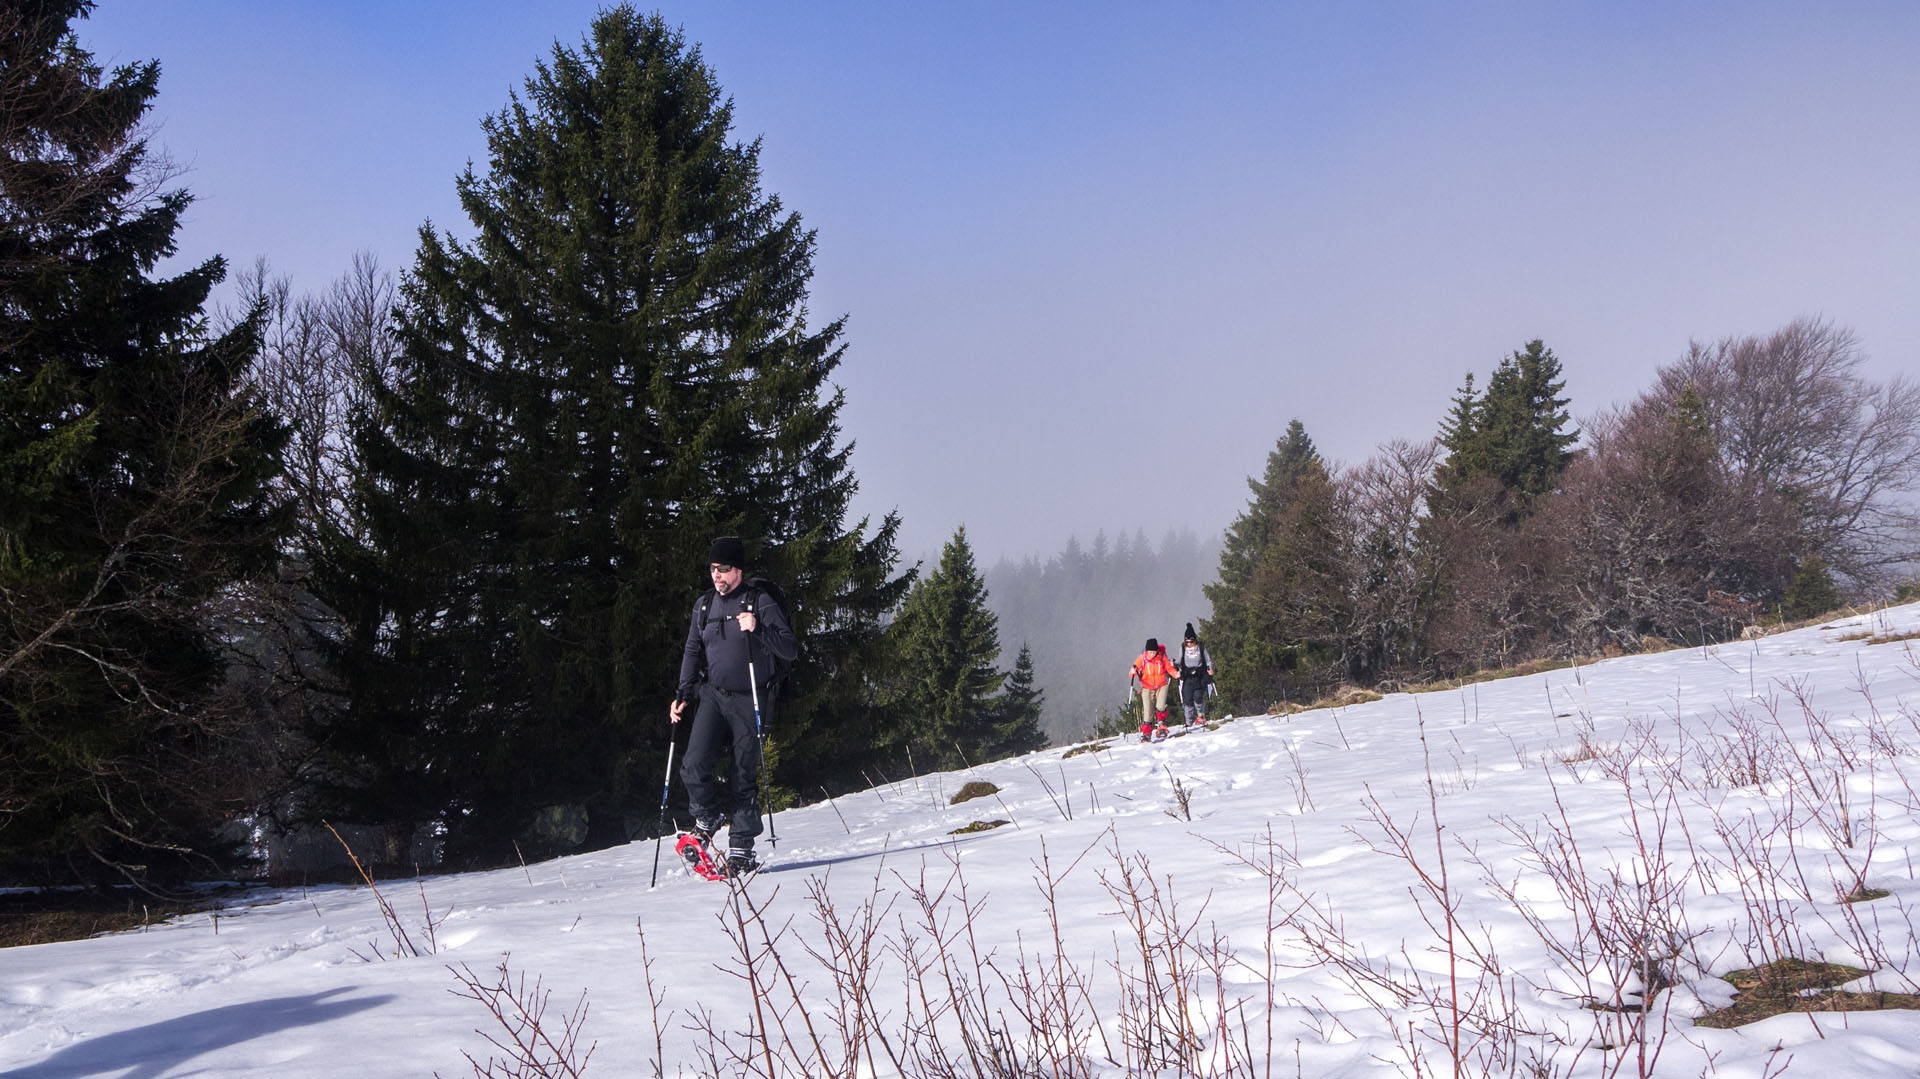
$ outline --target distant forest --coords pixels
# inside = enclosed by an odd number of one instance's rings
[[[998,618],[1003,666],[1010,666],[1023,643],[1031,647],[1036,684],[1046,692],[1041,724],[1056,745],[1090,736],[1100,712],[1127,705],[1128,666],[1150,636],[1176,646],[1187,622],[1198,623],[1210,614],[1201,589],[1217,575],[1222,547],[1218,536],[1200,541],[1190,529],[1168,530],[1156,549],[1141,529],[1110,544],[1103,530],[1088,547],[1071,537],[1060,554],[1046,559],[1001,560],[985,572],[989,606]]]
[[[1628,652],[1725,639],[1758,624],[1818,616],[1851,601],[1920,596],[1920,385],[1902,376],[1881,383],[1865,376],[1865,356],[1849,329],[1802,317],[1771,333],[1694,343],[1636,399],[1573,424],[1558,358],[1537,338],[1498,363],[1481,389],[1470,372],[1431,440],[1392,440],[1358,467],[1323,460],[1298,418],[1279,437],[1244,511],[1204,546],[1188,532],[1171,532],[1156,551],[1143,534],[1083,549],[1073,540],[1057,558],[998,563],[985,576],[1007,655],[1029,644],[1045,730],[1058,743],[1090,736],[1103,713],[1126,706],[1125,666],[1150,636],[1172,644],[1191,620],[1212,652],[1221,709],[1245,712],[1312,700],[1357,686],[1383,689],[1537,661]]]

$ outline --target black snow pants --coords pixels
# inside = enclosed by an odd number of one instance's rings
[[[758,777],[760,754],[752,697],[747,693],[736,693],[702,685],[681,773],[688,795],[691,812],[700,826],[727,823],[729,846],[750,849],[754,838],[763,831],[758,799]],[[769,694],[761,695],[763,725],[772,702]]]

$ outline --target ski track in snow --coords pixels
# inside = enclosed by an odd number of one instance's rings
[[[822,939],[810,892],[828,896],[841,916],[893,900],[881,937],[899,939],[914,885],[964,884],[980,941],[1004,968],[1052,934],[1039,875],[1050,868],[1065,952],[1087,976],[1094,1024],[1118,1045],[1118,973],[1142,912],[1116,900],[1130,866],[1188,922],[1223,940],[1237,961],[1221,969],[1227,1002],[1242,1001],[1261,1047],[1270,1022],[1276,1074],[1354,1077],[1413,1073],[1395,1029],[1440,1030],[1431,1009],[1376,1004],[1283,927],[1269,941],[1270,881],[1256,865],[1281,851],[1290,885],[1341,926],[1355,950],[1444,982],[1448,959],[1428,924],[1434,905],[1382,823],[1401,828],[1428,869],[1443,849],[1464,935],[1492,942],[1528,1016],[1558,1033],[1560,1065],[1593,1076],[1620,1062],[1592,1046],[1609,1019],[1574,1000],[1598,973],[1552,953],[1528,918],[1565,938],[1575,926],[1555,885],[1518,844],[1570,830],[1588,875],[1644,880],[1662,865],[1682,880],[1680,906],[1702,964],[1677,989],[1655,1074],[1911,1076],[1920,1068],[1920,1012],[1780,1016],[1733,1031],[1694,1028],[1689,1016],[1731,998],[1717,975],[1753,964],[1752,906],[1741,895],[1742,854],[1797,871],[1806,894],[1775,894],[1798,954],[1870,967],[1875,988],[1911,989],[1920,971],[1912,914],[1920,913],[1920,640],[1887,640],[1920,630],[1920,604],[1749,641],[1635,657],[1285,717],[1242,717],[1145,745],[1125,740],[1065,759],[1063,747],[954,772],[908,779],[775,816],[778,846],[760,841],[769,867],[746,886],[787,934],[780,947],[822,1004],[831,984],[804,950]],[[485,1011],[455,994],[454,967],[485,975],[502,962],[548,991],[554,1017],[588,994],[582,1041],[596,1044],[588,1074],[650,1075],[654,1045],[640,933],[664,1004],[665,1074],[697,1073],[700,1008],[740,1031],[751,1009],[726,930],[729,889],[690,877],[668,848],[651,891],[655,843],[644,839],[620,848],[491,872],[380,883],[408,934],[435,953],[402,959],[366,887],[261,890],[221,911],[105,938],[0,951],[0,1078],[468,1075],[462,1051],[487,1059]],[[1838,885],[1865,858],[1867,882],[1892,894],[1851,908],[1836,902]],[[900,964],[888,958],[876,989],[893,1018],[902,1012]],[[1200,1035],[1218,1041],[1211,982],[1192,1001]],[[993,782],[999,794],[950,805],[963,783]],[[1793,752],[1747,737],[1755,730],[1791,739]],[[978,834],[950,834],[975,821],[1013,822]],[[1659,776],[1681,778],[1662,814]],[[1833,838],[1841,821],[1856,830],[1853,848]],[[1220,1063],[1223,1046],[1208,1041],[1198,1059]],[[1265,1011],[1270,961],[1276,1003]]]

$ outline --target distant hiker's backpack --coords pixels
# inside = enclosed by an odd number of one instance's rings
[[[760,596],[764,595],[778,608],[792,630],[797,642],[799,635],[792,616],[792,609],[781,587],[774,581],[761,577],[746,579],[742,586],[750,607],[755,607]],[[769,654],[767,659],[772,669],[765,683],[777,689],[783,686],[791,669],[792,662]],[[700,622],[704,626],[709,617],[709,610],[714,593],[710,591],[700,601]]]

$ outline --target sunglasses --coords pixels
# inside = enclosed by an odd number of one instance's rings
[[[710,572],[722,574],[734,572],[738,567],[718,563],[710,564]]]

